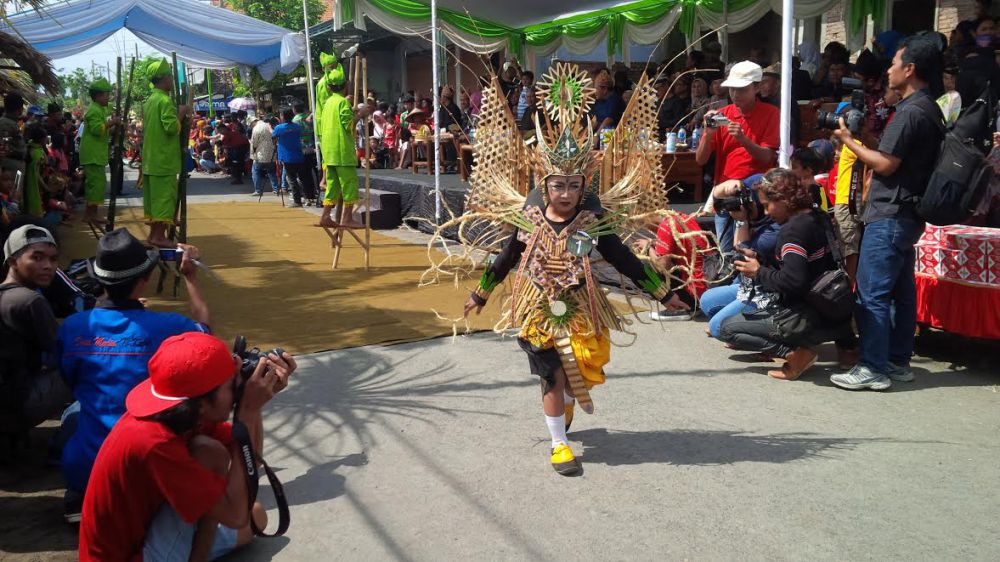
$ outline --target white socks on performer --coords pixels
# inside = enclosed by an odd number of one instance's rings
[[[546,423],[552,439],[552,447],[554,448],[560,444],[568,444],[568,440],[565,427],[565,414],[554,417],[546,415]]]

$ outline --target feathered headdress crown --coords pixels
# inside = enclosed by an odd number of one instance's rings
[[[595,90],[592,86],[592,80],[577,66],[559,62],[539,82],[538,99],[539,112],[535,116],[537,146],[533,152],[536,172],[536,185],[542,185],[549,175],[581,175],[589,180],[599,163],[593,152],[593,132],[589,123],[588,114],[595,98]]]

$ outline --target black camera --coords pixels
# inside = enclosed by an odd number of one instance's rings
[[[280,357],[286,352],[281,348],[275,348],[267,352],[262,352],[259,348],[255,347],[247,349],[247,342],[244,336],[240,335],[235,338],[233,349],[233,354],[240,358],[241,362],[237,384],[240,389],[253,373],[259,363],[260,359],[265,358],[270,354],[274,354]]]
[[[863,90],[856,89],[852,91],[850,106],[847,110],[840,114],[821,110],[817,112],[817,129],[824,129],[835,130],[839,128],[839,120],[842,116],[846,126],[851,133],[857,135],[859,132],[865,116],[866,109]]]
[[[743,209],[750,210],[755,204],[751,191],[746,187],[741,185],[739,190],[734,196],[723,198],[719,198],[715,200],[715,207],[717,211],[726,211],[731,212]]]

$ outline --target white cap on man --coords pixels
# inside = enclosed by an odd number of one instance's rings
[[[761,66],[751,61],[742,61],[732,66],[730,70],[727,78],[721,85],[722,87],[733,88],[742,88],[761,81],[763,72]]]

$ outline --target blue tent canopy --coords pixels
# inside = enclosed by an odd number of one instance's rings
[[[29,11],[10,16],[6,24],[0,23],[0,30],[22,37],[36,49],[53,59],[77,54],[99,43],[123,27],[162,52],[176,52],[178,59],[195,68],[226,69],[234,67],[255,68],[266,78],[272,78],[277,71],[289,72],[295,69],[305,57],[305,40],[302,34],[228,10],[193,0],[70,0],[54,4],[40,12]]]

